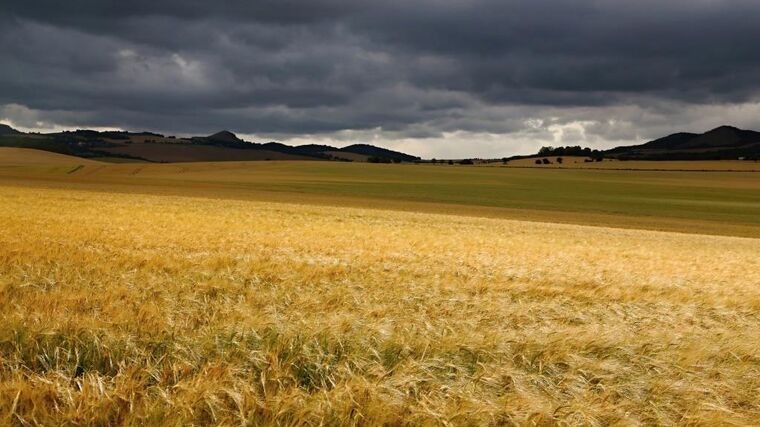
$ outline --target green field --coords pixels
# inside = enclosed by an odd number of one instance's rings
[[[760,233],[760,173],[746,172],[629,171],[587,170],[549,170],[418,165],[388,165],[327,162],[248,162],[169,164],[81,164],[60,164],[15,165],[11,160],[0,158],[0,182],[7,183],[141,193],[187,195],[218,198],[263,200],[372,207],[585,224],[757,237]]]

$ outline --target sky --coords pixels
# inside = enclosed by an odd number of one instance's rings
[[[429,158],[496,157],[535,152],[540,146],[578,145],[601,148],[638,143],[679,131],[703,132],[723,124],[760,130],[760,2],[753,0],[334,0],[67,0],[1,0],[0,7],[0,121],[29,132],[79,128],[145,130],[181,136],[210,134],[226,128],[249,141],[334,144],[370,143]]]

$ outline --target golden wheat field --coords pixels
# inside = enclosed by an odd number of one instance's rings
[[[382,425],[691,425],[753,425],[760,417],[760,239],[682,234],[338,207],[0,186],[0,423],[15,425]]]

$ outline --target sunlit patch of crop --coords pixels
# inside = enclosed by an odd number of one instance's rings
[[[569,424],[575,425],[644,424],[750,424],[760,418],[760,240],[360,209],[179,197],[0,187],[0,423],[23,424],[284,424],[438,425]]]

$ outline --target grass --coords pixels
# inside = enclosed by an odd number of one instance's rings
[[[301,202],[362,207],[376,207],[406,210],[632,228],[756,237],[760,237],[760,172],[728,172],[549,169],[449,166],[356,164],[337,162],[246,162],[167,164],[88,164],[69,174],[82,163],[73,159],[70,166],[6,167],[0,154],[0,183],[114,191],[270,201]]]
[[[760,239],[739,238],[316,205],[113,192],[0,185],[0,423],[56,425],[264,425],[615,425],[751,425],[760,417],[760,257]],[[390,179],[382,169],[369,168],[365,180]],[[336,173],[310,164],[300,174]],[[436,172],[410,167],[417,179]],[[242,178],[225,175],[234,183]]]

